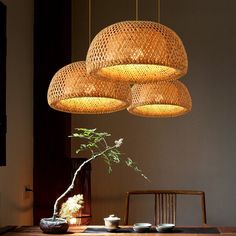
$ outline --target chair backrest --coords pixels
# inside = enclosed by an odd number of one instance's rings
[[[176,205],[177,195],[196,195],[200,196],[201,200],[202,221],[202,225],[207,223],[206,214],[205,194],[203,191],[183,190],[136,190],[134,191],[127,192],[126,201],[125,225],[128,225],[129,212],[130,204],[130,199],[131,195],[145,195],[149,194],[154,196],[154,221],[155,225],[162,223],[171,223],[176,224]]]

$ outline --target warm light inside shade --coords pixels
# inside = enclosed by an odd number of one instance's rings
[[[122,77],[123,77],[123,81],[131,82],[132,83],[136,83],[140,82],[140,77],[142,77],[142,81],[143,83],[152,81],[157,80],[163,80],[168,79],[174,74],[178,74],[181,72],[177,69],[176,69],[169,67],[160,65],[144,64],[125,64],[121,65],[118,65],[102,68],[96,71],[96,74],[103,77],[109,78],[113,80],[118,80]],[[125,77],[122,76],[125,74]]]
[[[143,115],[141,114],[146,114],[142,116],[153,117],[156,117],[162,115],[160,116],[167,117],[174,117],[182,114],[186,112],[188,110],[185,108],[177,105],[165,104],[152,104],[148,105],[145,105],[139,106],[133,109],[132,112],[133,113]]]
[[[65,99],[57,102],[55,105],[59,110],[64,110],[69,107],[71,107],[70,113],[78,113],[83,114],[94,113],[98,113],[102,110],[105,114],[111,110],[115,111],[118,107],[123,107],[127,104],[119,100],[111,98],[93,97],[82,97],[80,98],[75,98]]]

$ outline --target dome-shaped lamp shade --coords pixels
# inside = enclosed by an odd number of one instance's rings
[[[72,63],[60,69],[53,77],[48,89],[48,102],[51,107],[57,110],[70,113],[87,114],[97,114],[108,113],[118,111],[124,109],[128,107],[131,101],[131,92],[130,87],[127,83],[114,81],[107,81],[100,79],[96,79],[92,77],[87,75],[86,71],[85,62],[81,61]]]
[[[169,80],[173,80],[179,78],[187,73],[188,63],[186,51],[181,40],[175,32],[167,27],[159,23],[148,21],[124,21],[108,26],[97,34],[91,43],[87,54],[86,63],[87,72],[91,75],[95,75],[104,77],[115,80],[126,81],[133,83],[144,83],[152,81]]]
[[[179,81],[162,81],[153,83],[143,84],[136,84],[131,88],[132,96],[132,102],[128,110],[131,113],[138,116],[149,117],[174,117],[178,116],[183,115],[191,110],[192,106],[192,102],[191,97],[185,85]]]

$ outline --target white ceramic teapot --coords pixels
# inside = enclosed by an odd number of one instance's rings
[[[105,228],[109,231],[111,231],[116,229],[120,226],[119,225],[120,218],[115,216],[114,214],[110,215],[109,216],[109,217],[104,218],[105,226]]]

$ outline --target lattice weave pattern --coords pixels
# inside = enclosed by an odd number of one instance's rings
[[[155,22],[147,21],[123,21],[107,27],[98,33],[93,40],[88,51],[86,61],[87,72],[92,75],[98,75],[115,80],[128,81],[132,83],[143,83],[160,80],[172,80],[177,79],[186,74],[188,66],[187,54],[181,40],[175,32],[163,25]]]
[[[191,97],[187,88],[184,84],[177,80],[175,81],[161,81],[157,83],[139,84],[135,84],[132,88],[132,103],[130,107],[127,108],[129,112],[135,115],[147,117],[173,117],[177,116],[182,115],[190,111],[192,107],[192,102]]]
[[[101,79],[96,79],[92,77],[87,75],[86,70],[85,61],[78,62],[72,63],[60,69],[53,77],[49,86],[48,93],[48,102],[51,107],[57,110],[66,112],[70,113],[91,114],[108,113],[121,110],[126,108],[130,105],[131,101],[131,92],[130,87],[127,83],[121,82],[109,81]]]

